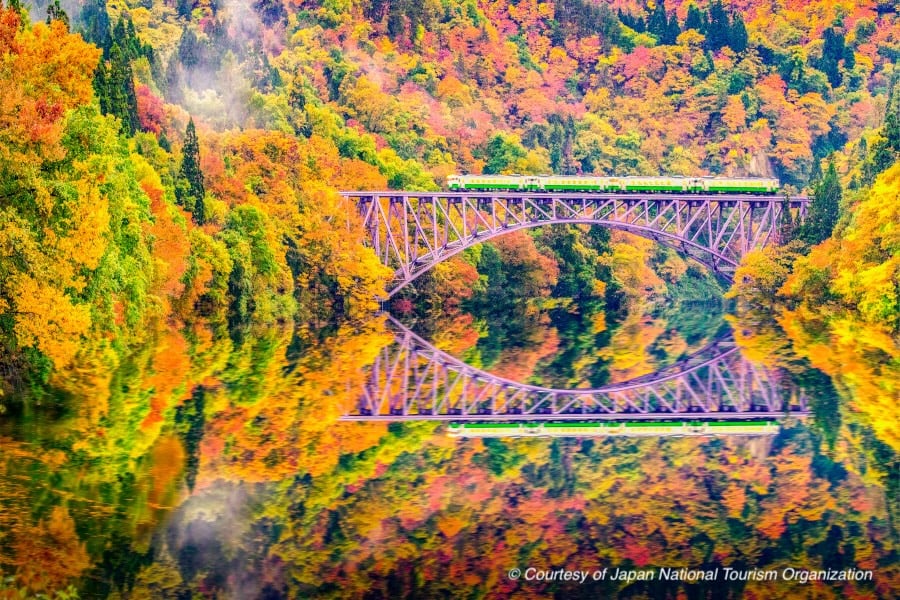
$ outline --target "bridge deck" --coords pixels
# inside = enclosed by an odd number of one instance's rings
[[[343,191],[339,192],[342,197],[368,200],[375,198],[388,198],[407,199],[430,198],[453,199],[486,198],[547,200],[555,198],[566,199],[629,200],[666,200],[712,202],[757,202],[761,203],[784,202],[786,196],[778,195],[727,194],[665,193],[637,192],[541,192],[471,191],[456,192],[440,191],[417,191],[376,190],[372,191]],[[799,208],[808,203],[810,199],[806,196],[788,196],[791,208]]]

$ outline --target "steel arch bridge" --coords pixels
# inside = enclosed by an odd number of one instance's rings
[[[631,232],[669,246],[696,260],[723,277],[730,278],[745,253],[774,241],[784,210],[792,210],[801,220],[805,215],[808,197],[755,196],[743,194],[578,193],[476,192],[364,192],[348,191],[340,194],[355,202],[367,233],[367,241],[383,263],[396,271],[386,290],[386,300],[437,264],[475,244],[515,230],[551,224],[594,224]]]
[[[808,415],[806,395],[777,373],[746,360],[730,337],[718,340],[664,370],[624,382],[595,389],[556,389],[516,382],[476,368],[436,348],[388,315],[388,323],[394,334],[393,342],[384,347],[367,370],[365,383],[341,418],[347,421],[403,421],[412,420],[479,421],[594,420],[669,420],[707,418],[750,419],[783,417],[787,414]]]

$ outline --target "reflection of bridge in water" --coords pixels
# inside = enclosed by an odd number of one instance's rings
[[[663,370],[627,381],[594,389],[556,389],[516,382],[473,367],[433,346],[392,318],[387,318],[396,338],[380,352],[372,365],[367,366],[367,378],[355,402],[341,419],[349,421],[397,421],[438,420],[458,422],[580,421],[617,420],[640,421],[765,419],[808,414],[805,394],[776,372],[746,360],[731,338],[716,340],[695,353]]]

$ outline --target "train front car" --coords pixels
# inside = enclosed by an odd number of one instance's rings
[[[776,179],[762,178],[736,178],[714,177],[703,178],[705,186],[705,191],[709,193],[730,193],[763,195],[776,193],[779,187],[779,183]]]

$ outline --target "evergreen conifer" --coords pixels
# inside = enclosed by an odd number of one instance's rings
[[[199,142],[192,117],[188,123],[186,130],[182,161],[180,171],[180,177],[185,185],[178,186],[176,193],[177,198],[184,207],[192,212],[195,221],[199,224],[205,223],[204,198],[205,192],[200,164]]]
[[[705,34],[703,14],[695,4],[691,4],[689,7],[684,25],[684,30],[688,30],[692,29]]]
[[[806,220],[801,229],[801,238],[809,244],[818,244],[830,237],[839,216],[839,207],[842,196],[842,189],[834,162],[831,160],[822,179],[814,187],[814,196],[809,206],[809,210]]]

